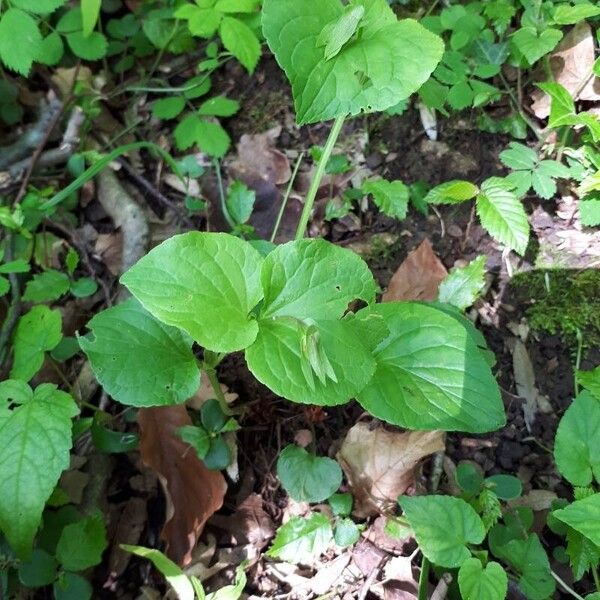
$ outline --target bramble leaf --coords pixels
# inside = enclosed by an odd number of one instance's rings
[[[600,493],[597,493],[583,499],[575,501],[564,508],[557,510],[553,512],[554,517],[565,523],[586,537],[597,546],[600,546]]]
[[[323,501],[330,497],[339,487],[342,481],[342,472],[338,463],[331,458],[316,456],[297,446],[292,444],[282,450],[277,461],[277,474],[285,490],[295,501],[314,503]]]
[[[391,302],[364,309],[357,314],[374,313],[382,316],[391,333],[374,350],[377,367],[373,378],[357,397],[361,405],[371,414],[390,423],[417,430],[435,429],[480,432],[498,429],[505,421],[504,409],[498,388],[484,355],[467,329],[457,319],[437,308],[414,302]]]
[[[34,275],[33,279],[27,283],[23,297],[23,300],[29,302],[44,302],[56,300],[69,291],[70,283],[69,278],[66,274],[56,270],[51,269],[42,273]]]
[[[87,356],[98,381],[110,395],[121,403],[132,406],[161,406],[181,403],[193,396],[200,384],[200,373],[191,349],[192,339],[180,330],[165,324],[155,318],[136,301],[132,299],[97,314],[88,324],[93,335],[79,338],[79,344]]]
[[[360,22],[360,36],[355,40],[347,40],[336,55],[335,51],[350,29],[341,25],[339,35],[335,35],[331,24],[339,23],[346,10],[339,0],[322,0],[317,6],[310,0],[264,0],[263,5],[263,33],[278,62],[291,82],[298,122],[302,124],[329,120],[345,114],[355,115],[362,111],[381,111],[396,105],[417,90],[428,78],[442,56],[443,46],[442,40],[411,19],[398,20],[385,0],[357,0],[352,4],[353,8],[364,7],[365,13]],[[319,45],[323,40],[322,35],[327,37],[327,45]]]
[[[0,497],[0,528],[18,556],[25,559],[30,556],[33,538],[40,523],[45,503],[52,493],[61,474],[69,465],[69,451],[71,447],[71,419],[79,412],[75,402],[67,393],[57,390],[55,385],[43,384],[36,388],[31,399],[9,410],[6,400],[0,404],[0,476],[2,482],[2,493]]]
[[[47,306],[41,305],[33,308],[19,319],[14,336],[14,359],[10,374],[11,378],[29,381],[42,366],[44,359],[44,353],[55,348],[62,338],[62,322],[61,313],[57,310],[51,310]]]
[[[333,532],[328,518],[323,514],[316,512],[306,518],[300,517],[293,517],[278,529],[277,534],[267,555],[287,562],[298,563],[310,563],[327,549],[333,538]]]
[[[589,486],[595,480],[600,483],[600,400],[596,399],[588,392],[584,391],[577,396],[564,414],[559,424],[556,435],[554,449],[554,455],[558,469],[563,477],[575,486]]]
[[[494,177],[483,182],[480,192],[477,197],[476,202],[477,213],[484,228],[498,241],[522,255],[524,254],[529,240],[529,223],[523,206],[515,194]]]
[[[228,16],[224,16],[219,27],[219,33],[224,46],[246,69],[250,74],[254,71],[260,57],[261,51],[260,42],[250,27],[240,20],[234,17]]]
[[[161,119],[174,119],[182,112],[185,107],[185,98],[182,96],[174,96],[165,98],[155,101],[152,105],[152,113],[154,117]]]
[[[429,496],[401,496],[398,501],[406,518],[414,532],[416,539],[423,554],[433,563],[440,566],[453,568],[458,567],[471,556],[468,544],[480,544],[485,536],[484,526],[480,518],[472,507],[462,499],[446,496],[433,495]]]
[[[438,185],[431,189],[424,198],[424,202],[430,204],[450,204],[459,203],[474,198],[479,191],[478,187],[470,182],[462,180],[452,180]]]
[[[388,216],[400,219],[404,219],[407,213],[409,197],[409,189],[402,181],[388,181],[384,179],[375,179],[366,182],[362,186],[363,193],[372,195],[374,202],[381,211]]]
[[[263,259],[248,243],[227,234],[191,232],[171,237],[151,251],[121,277],[121,281],[151,314],[165,323],[182,329],[191,335],[196,342],[208,349],[217,352],[232,352],[249,346],[256,338],[258,327],[256,320],[251,317],[250,313],[263,297],[259,277],[259,273]]]
[[[10,7],[0,17],[0,60],[10,69],[24,76],[28,75],[34,61],[41,51],[42,43],[42,36],[39,30],[37,22],[27,13],[17,8]]]
[[[487,260],[485,256],[479,256],[464,267],[458,267],[452,270],[446,278],[441,283],[439,287],[438,301],[450,304],[462,310],[466,309],[474,303],[485,284],[485,265]]]

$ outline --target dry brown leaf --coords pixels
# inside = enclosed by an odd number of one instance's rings
[[[140,454],[145,465],[155,470],[164,489],[167,500],[167,518],[160,537],[166,542],[167,555],[181,565],[187,565],[191,560],[191,552],[197,541],[208,518],[222,506],[227,485],[221,472],[208,470],[193,450],[178,437],[177,430],[186,425],[192,425],[184,405],[177,406],[159,407],[141,409],[138,414],[138,422],[140,426]]]
[[[274,147],[275,141],[281,133],[281,127],[279,126],[263,133],[257,134],[244,134],[237,145],[238,157],[231,165],[231,169],[235,171],[237,177],[243,178],[244,174],[257,174],[265,181],[275,185],[279,185],[287,183],[291,177],[291,170],[288,158],[285,154]]]
[[[123,247],[122,233],[119,231],[114,233],[104,234],[99,234],[96,240],[94,248],[94,252],[102,261],[112,275],[116,277],[121,274],[122,255]]]
[[[510,507],[528,507],[535,511],[542,511],[551,509],[553,501],[557,499],[557,495],[554,491],[539,489],[533,489],[526,494],[510,502]]]
[[[387,291],[383,294],[382,301],[392,301],[417,300],[422,301],[432,301],[437,298],[439,284],[448,274],[446,269],[434,252],[431,243],[426,238],[416,250],[409,253],[407,257],[399,267],[390,280]]]
[[[564,38],[550,57],[551,70],[554,76],[554,80],[564,86],[575,100],[600,100],[600,80],[594,76],[590,77],[595,60],[594,37],[590,26],[587,22],[583,21],[574,26]],[[533,100],[532,109],[537,118],[547,118],[550,111],[550,97],[537,88],[531,95]]]
[[[361,422],[352,427],[345,438],[337,457],[346,475],[355,500],[355,514],[361,518],[389,511],[394,508],[398,497],[415,484],[414,477],[415,468],[423,458],[431,454],[444,450],[444,435],[441,431],[423,432],[415,431],[407,432],[389,431],[381,427],[371,429],[369,424]]]
[[[513,354],[513,369],[516,389],[517,393],[525,402],[523,406],[524,418],[527,429],[530,433],[538,411],[538,401],[539,391],[536,385],[534,369],[526,347],[520,339],[516,339]]]

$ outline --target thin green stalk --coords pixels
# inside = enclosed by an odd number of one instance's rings
[[[596,568],[592,568],[592,573],[594,581],[595,586],[597,591],[600,592],[600,578],[598,574],[598,572]]]
[[[583,342],[583,336],[581,330],[578,328],[576,332],[577,346],[577,351],[574,372],[574,386],[575,396],[579,395],[579,386],[578,373],[580,369],[582,356]]]
[[[231,217],[227,208],[223,183],[221,171],[220,163],[218,159],[214,159],[213,163],[214,165],[217,178],[219,193],[220,201],[222,212],[229,226],[233,230],[235,227],[235,223]]]
[[[343,115],[336,118],[330,132],[324,149],[306,197],[304,206],[297,229],[295,237],[296,241],[304,237],[315,199],[323,177],[325,173],[325,169],[330,157],[347,115]]]
[[[269,241],[273,243],[278,231],[288,200],[300,166],[304,156],[304,151],[298,157],[295,165],[284,196],[283,195],[281,206]]]
[[[222,411],[226,415],[231,415],[233,414],[227,403],[219,381],[215,370],[211,368],[205,368],[204,370],[210,382],[216,397],[218,401]]]
[[[421,570],[419,579],[418,596],[418,600],[427,600],[428,594],[428,585],[430,566],[430,562],[423,554],[421,564]]]
[[[583,600],[585,599],[570,587],[553,571],[551,571],[552,577],[556,580],[560,587],[562,587],[564,591],[571,595],[571,596],[577,600]]]
[[[115,159],[122,155],[135,150],[146,149],[158,154],[169,166],[181,181],[187,186],[186,180],[183,176],[172,156],[161,147],[151,142],[140,141],[120,146],[116,148],[95,162],[71,183],[45,202],[39,209],[46,210],[59,204],[69,197],[72,193],[78,190],[86,183],[92,179]]]

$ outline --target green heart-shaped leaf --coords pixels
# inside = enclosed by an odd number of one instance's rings
[[[506,573],[500,564],[496,562],[489,562],[484,569],[479,559],[475,558],[469,558],[462,565],[459,571],[458,577],[458,581],[462,597],[466,600],[503,600],[506,596],[508,580]]]
[[[302,124],[329,120],[342,115],[385,110],[414,93],[429,77],[441,58],[443,51],[443,44],[440,38],[412,19],[398,20],[385,0],[354,0],[349,6],[364,7],[364,13],[357,24],[355,19],[348,27],[342,27],[344,18],[349,16],[340,0],[322,0],[316,3],[311,0],[265,0],[263,4],[263,31],[270,48],[291,82],[298,122]]]
[[[513,36],[513,42],[526,59],[532,65],[545,55],[553,50],[563,36],[560,30],[552,28],[548,28],[538,35],[537,31],[532,27],[525,27],[518,30]]]

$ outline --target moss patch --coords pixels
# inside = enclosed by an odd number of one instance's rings
[[[526,311],[529,325],[532,329],[553,334],[563,334],[570,346],[575,348],[578,330],[582,333],[585,347],[600,346],[600,269],[589,269],[580,271],[555,269],[545,269],[518,274],[513,278],[512,287],[516,290],[517,296],[525,301],[531,300],[532,304]]]

